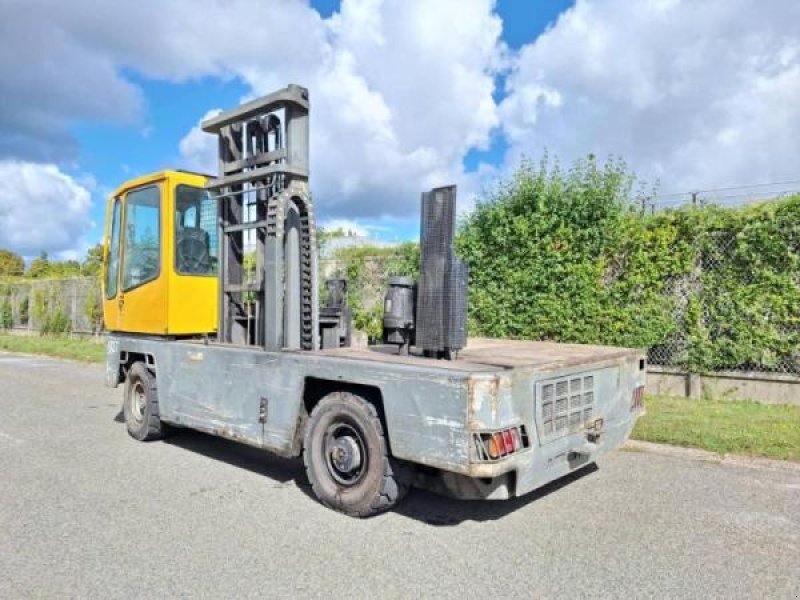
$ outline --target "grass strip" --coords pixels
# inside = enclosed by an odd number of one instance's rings
[[[631,437],[638,440],[704,449],[723,454],[740,454],[788,460],[800,461],[800,407],[788,405],[768,405],[744,401],[682,398],[678,397],[651,397],[646,398],[647,414],[637,422]]]
[[[105,345],[92,339],[71,338],[67,336],[46,335],[40,336],[24,336],[4,334],[0,334],[0,350],[15,352],[46,355],[94,363],[102,363],[105,359]]]

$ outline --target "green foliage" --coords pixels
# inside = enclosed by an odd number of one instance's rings
[[[102,244],[98,244],[95,246],[88,249],[86,257],[80,267],[80,274],[87,276],[95,276],[101,273],[103,257],[103,248]]]
[[[83,311],[92,330],[96,332],[102,329],[102,300],[100,292],[100,282],[98,277],[92,289],[86,294],[83,305]]]
[[[331,260],[339,266],[330,276],[347,278],[348,284],[347,302],[352,311],[354,328],[366,332],[371,341],[379,340],[382,336],[383,298],[388,285],[388,279],[393,276],[404,275],[417,276],[419,267],[419,247],[417,243],[408,242],[398,246],[386,247],[365,246],[337,249]]]
[[[51,260],[46,252],[41,252],[39,256],[31,261],[27,271],[24,270],[24,259],[10,251],[0,249],[0,277],[35,279],[53,279],[83,276],[90,276],[99,275],[102,269],[103,249],[101,243],[88,249],[86,257],[82,263],[76,260],[55,261]],[[152,256],[146,259],[152,261]]]
[[[692,271],[686,274],[686,280],[694,285],[682,326],[690,341],[687,352],[676,357],[680,363],[707,370],[730,368],[774,367],[779,361],[800,370],[800,220],[800,195],[787,200],[753,205],[735,210],[710,207],[699,210],[686,209],[674,215],[684,237],[692,239],[696,253]]]
[[[24,259],[19,255],[6,249],[0,249],[0,277],[9,277],[21,276],[24,271]]]
[[[321,228],[317,228],[316,234],[317,248],[320,254],[323,253],[329,241],[347,236],[347,233],[342,228],[332,229],[327,229],[319,227]]]
[[[41,278],[45,277],[49,274],[50,264],[47,253],[42,251],[37,258],[33,259],[25,275],[27,278]]]
[[[13,326],[12,308],[10,300],[6,295],[0,302],[0,328],[9,329]]]
[[[470,267],[470,325],[472,334],[665,349],[678,347],[668,341],[687,340],[669,362],[697,371],[774,365],[778,360],[800,362],[797,349],[800,342],[800,257],[800,197],[741,209],[686,208],[643,217],[630,201],[633,179],[622,162],[612,160],[601,166],[590,156],[565,173],[544,161],[537,167],[526,164],[461,223],[457,243],[458,251]]]
[[[41,287],[33,291],[33,301],[32,314],[34,321],[42,335],[68,333],[71,329],[71,320],[61,304],[59,298],[53,294],[53,290],[47,288]]]
[[[44,322],[47,318],[49,301],[47,293],[44,289],[39,288],[39,289],[34,290],[33,297],[33,306],[31,312],[35,323],[40,324]]]
[[[27,325],[29,321],[29,300],[27,295],[20,300],[19,309],[19,320],[21,325]]]
[[[58,308],[48,315],[41,325],[40,333],[43,335],[52,334],[61,334],[70,332],[71,328],[71,322],[69,317],[63,309]]]

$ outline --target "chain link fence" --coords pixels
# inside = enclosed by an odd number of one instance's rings
[[[721,234],[696,247],[697,257],[694,269],[687,275],[670,280],[664,288],[674,310],[675,328],[665,340],[649,349],[647,358],[651,364],[691,371],[694,364],[712,364],[713,368],[701,369],[711,371],[744,371],[800,375],[800,277],[797,273],[782,277],[773,272],[760,272],[734,266],[741,260],[739,240],[735,234]],[[794,255],[794,264],[800,264],[800,246],[787,249],[787,255]]]
[[[795,222],[775,217],[771,241],[778,241],[778,253],[783,255],[776,262],[774,249],[763,248],[763,257],[758,256],[759,248],[740,231],[720,231],[695,242],[695,267],[689,274],[669,281],[666,287],[674,309],[676,329],[664,342],[649,349],[649,360],[653,364],[684,369],[689,364],[709,360],[692,360],[713,349],[715,371],[736,370],[800,375],[800,233]],[[800,180],[778,182],[639,197],[643,214],[657,214],[662,211],[687,207],[718,207],[735,209],[757,204],[771,204],[800,194]],[[775,268],[763,269],[770,261]]]
[[[94,277],[77,277],[64,279],[12,281],[0,283],[0,327],[7,330],[52,333],[71,333],[85,335],[96,335],[102,331],[102,314],[100,300],[100,288],[98,279]]]
[[[662,193],[651,195],[642,194],[638,197],[638,201],[644,213],[653,214],[658,211],[690,205],[700,207],[712,205],[732,208],[745,206],[752,203],[783,199],[800,193],[800,179],[781,182],[719,188],[672,193]]]

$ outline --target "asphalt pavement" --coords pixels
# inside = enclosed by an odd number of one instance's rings
[[[769,463],[731,465],[679,455],[623,450],[601,459],[598,466],[520,499],[503,502],[462,502],[416,489],[397,510],[366,520],[351,519],[323,507],[313,498],[300,461],[282,459],[258,450],[186,430],[164,442],[140,443],[128,437],[120,415],[122,391],[104,388],[102,366],[0,353],[0,598],[324,597],[329,598],[549,598],[556,597],[657,598],[800,598],[800,467]]]

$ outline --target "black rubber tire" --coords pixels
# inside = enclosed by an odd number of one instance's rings
[[[135,362],[128,371],[124,393],[123,412],[127,430],[130,436],[140,441],[147,441],[160,439],[164,437],[166,430],[166,425],[162,424],[159,414],[158,397],[155,377],[142,362]],[[143,410],[136,410],[133,404],[137,392],[143,393],[145,400]]]
[[[326,506],[353,517],[367,517],[388,510],[403,498],[408,491],[408,487],[399,475],[399,469],[390,456],[388,446],[381,422],[375,406],[357,395],[347,392],[335,392],[326,396],[315,406],[305,429],[303,458],[308,478],[316,497]],[[367,455],[365,471],[358,482],[350,486],[344,485],[336,481],[330,472],[325,455],[325,436],[330,425],[345,420],[348,425],[357,429],[363,440]]]

